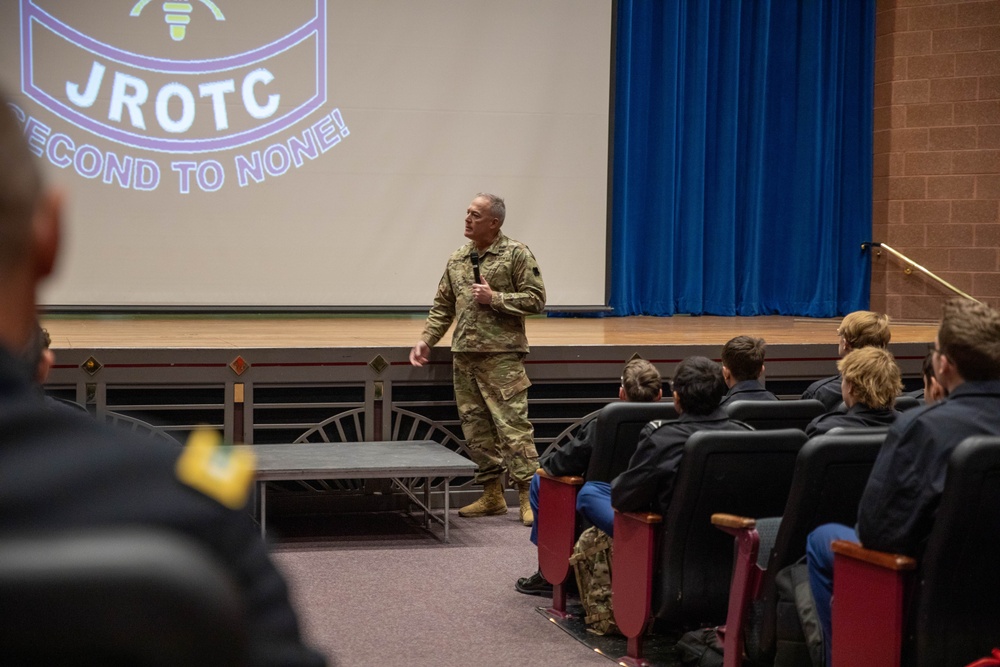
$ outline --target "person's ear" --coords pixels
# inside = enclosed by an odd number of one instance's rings
[[[931,377],[929,386],[925,396],[925,403],[929,404],[936,402],[945,398],[947,394],[941,384],[937,381],[936,377]]]
[[[619,391],[619,399],[622,401],[627,401],[627,395],[625,390],[623,386],[620,386]]]
[[[679,415],[683,412],[683,410],[680,401],[679,395],[676,391],[672,391],[672,398],[674,406]]]
[[[39,279],[50,275],[54,270],[61,243],[61,232],[63,201],[63,196],[61,192],[53,190],[45,193],[40,199],[36,207],[32,221],[32,242],[31,255],[35,274]]]

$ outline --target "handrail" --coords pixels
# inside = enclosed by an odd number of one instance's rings
[[[981,303],[979,300],[964,292],[925,268],[911,259],[884,243],[876,242],[866,242],[861,245],[863,252],[870,247],[879,249],[884,248],[886,251],[910,265],[937,282],[961,296],[977,303]],[[911,273],[908,267],[904,272]]]

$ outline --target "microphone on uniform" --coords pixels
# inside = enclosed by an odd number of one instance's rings
[[[472,264],[474,275],[474,281],[477,285],[481,283],[481,279],[479,263],[479,256],[477,250],[473,249],[470,253],[470,259]]]

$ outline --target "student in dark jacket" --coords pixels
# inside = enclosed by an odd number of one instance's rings
[[[839,539],[858,541],[867,548],[919,557],[930,534],[944,485],[948,462],[953,449],[968,436],[1000,434],[1000,312],[975,301],[954,300],[946,303],[933,354],[936,379],[948,393],[947,398],[928,406],[907,411],[891,427],[876,460],[860,502],[856,530],[840,524],[825,524],[812,532],[807,539],[807,559],[810,583],[825,641],[829,665],[833,563],[832,541]]]
[[[610,483],[586,482],[578,494],[577,509],[596,526],[609,535],[613,533],[613,507],[625,511],[635,511],[649,508],[664,514],[673,492],[673,483],[683,452],[684,443],[692,433],[702,430],[750,430],[745,424],[731,420],[718,404],[725,390],[719,365],[704,357],[690,357],[679,364],[673,382],[673,399],[679,418],[675,420],[657,420],[647,425],[642,432],[638,446],[626,469]]]
[[[825,433],[836,427],[881,427],[891,425],[900,414],[893,406],[902,389],[900,370],[892,355],[884,348],[869,347],[851,351],[837,363],[841,376],[842,399],[847,410],[830,412],[815,418],[804,430],[809,437]]]
[[[595,443],[596,425],[596,415],[580,426],[574,438],[561,447],[548,449],[539,459],[539,465],[548,474],[554,476],[583,476],[587,471]],[[633,359],[626,364],[622,373],[619,399],[623,401],[640,402],[654,402],[662,399],[662,382],[660,374],[652,363],[642,359]],[[518,578],[514,588],[522,593],[536,595],[550,595],[553,587],[545,580],[539,570],[530,576]],[[529,500],[535,519],[531,529],[530,541],[537,546],[538,525],[539,489],[540,481],[537,472],[532,478],[529,488]]]
[[[850,351],[870,346],[887,348],[891,338],[888,315],[868,311],[855,311],[845,316],[837,330],[839,341],[838,353],[842,358]],[[835,410],[842,400],[840,383],[841,377],[837,375],[816,381],[803,392],[801,398],[806,399],[814,398],[823,403],[827,410]]]
[[[765,389],[759,379],[765,370],[764,363],[766,344],[764,339],[747,336],[737,336],[726,343],[721,354],[723,378],[729,390],[722,399],[721,405],[743,400],[777,400],[776,396]]]

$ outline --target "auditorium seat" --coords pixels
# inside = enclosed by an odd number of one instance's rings
[[[767,430],[793,428],[804,430],[814,418],[828,411],[821,402],[815,399],[794,399],[775,401],[736,401],[723,406],[730,418],[741,421],[758,430]]]
[[[63,665],[127,665],[137,667],[177,667],[193,665],[236,666],[246,664],[248,643],[241,595],[222,567],[201,547],[176,534],[133,527],[39,536],[6,536],[0,539],[0,651],[4,663],[22,666]]]
[[[858,429],[861,433],[820,435],[809,440],[799,451],[787,503],[780,518],[757,521],[751,517],[717,514],[712,517],[712,524],[734,536],[736,560],[730,592],[724,637],[725,667],[737,667],[743,664],[744,648],[751,664],[773,664],[779,645],[784,657],[782,664],[810,664],[795,609],[778,610],[776,576],[781,569],[796,562],[804,555],[807,535],[818,525],[834,522],[852,525],[856,519],[858,505],[874,462],[885,438],[885,429],[874,432]]]
[[[725,620],[732,567],[732,539],[711,526],[711,515],[725,511],[749,517],[778,516],[785,508],[797,455],[806,440],[804,433],[794,428],[769,431],[699,431],[688,438],[677,477],[672,501],[660,524],[656,523],[657,514],[615,512],[612,590],[616,623],[628,640],[628,655],[620,660],[625,664],[641,664],[641,639],[653,616],[661,628],[673,630],[720,624]]]
[[[902,412],[924,405],[923,401],[914,397],[905,395],[902,395],[896,398],[894,408],[899,411]]]
[[[835,552],[832,667],[851,667],[861,664],[915,667],[967,664],[986,655],[1000,643],[1000,574],[996,559],[1000,553],[1000,436],[977,436],[964,440],[953,452],[949,460],[945,485],[927,546],[919,562],[910,557],[868,550],[853,542],[837,541],[832,545]]]
[[[580,477],[552,477],[540,470],[538,532],[538,554],[540,571],[547,581],[553,585],[553,605],[550,611],[556,615],[565,615],[565,586],[570,573],[569,558],[577,537],[576,493],[585,480]],[[651,421],[658,419],[673,419],[678,416],[672,402],[641,403],[637,402],[616,402],[606,405],[598,414],[595,429],[595,444],[586,475],[587,480],[609,482],[626,468],[636,448],[642,429]]]

